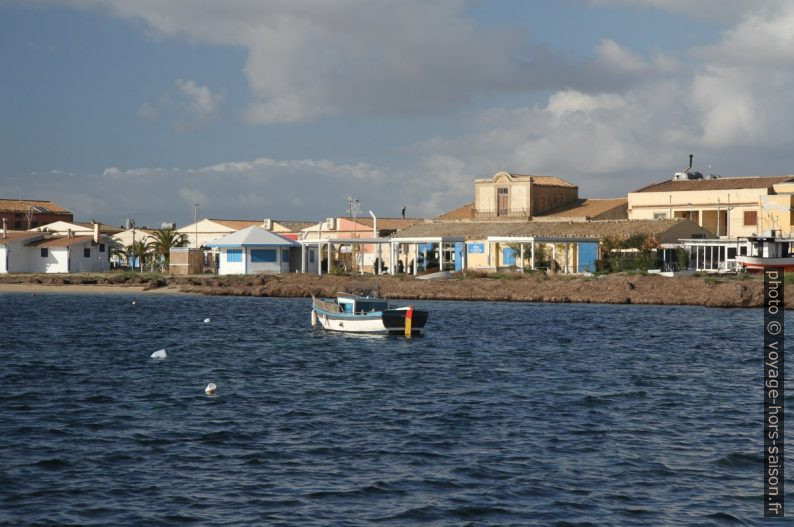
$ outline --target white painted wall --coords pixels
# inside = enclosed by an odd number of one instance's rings
[[[0,246],[0,273],[4,274],[8,273],[7,264],[7,251],[5,246]]]
[[[80,244],[71,246],[71,252],[68,272],[103,272],[109,270],[109,252],[108,244],[104,243],[104,252],[100,252],[100,245],[92,245],[90,241]],[[86,257],[84,251],[87,248],[90,252],[90,256]]]
[[[218,270],[218,275],[239,274],[245,274],[245,254],[241,262],[227,262],[227,254],[228,248],[220,248],[220,258]]]
[[[230,248],[220,248],[220,261],[218,274],[222,275],[233,274],[279,273],[289,273],[289,247],[257,247],[253,248],[245,247],[242,262],[227,262],[227,252]],[[251,251],[256,249],[276,250],[277,262],[253,262],[251,256]]]

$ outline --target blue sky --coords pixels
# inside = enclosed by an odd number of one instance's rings
[[[792,82],[794,7],[786,2],[648,0],[365,2],[276,1],[92,0],[16,2],[0,0],[0,182],[0,196],[51,199],[74,210],[78,219],[95,219],[117,224],[132,216],[140,223],[189,222],[197,201],[204,217],[314,219],[343,214],[349,194],[380,216],[397,215],[404,203],[410,215],[433,216],[472,200],[472,179],[503,171],[560,176],[579,185],[582,197],[613,197],[668,176],[685,165],[691,150],[700,169],[726,175],[792,174]]]

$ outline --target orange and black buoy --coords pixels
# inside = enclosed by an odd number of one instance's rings
[[[412,319],[414,311],[414,308],[411,304],[406,312],[405,319],[405,330],[404,335],[409,338],[412,334]]]

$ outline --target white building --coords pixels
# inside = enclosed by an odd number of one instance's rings
[[[29,272],[38,273],[109,272],[109,239],[103,235],[96,244],[92,236],[62,236],[42,239],[28,244],[29,254]]]
[[[0,274],[30,272],[30,249],[27,244],[44,238],[46,236],[42,233],[23,232],[3,232],[0,242]]]
[[[218,268],[218,275],[232,274],[289,273],[293,267],[297,269],[300,262],[300,251],[294,250],[300,247],[298,243],[278,235],[258,226],[250,226],[232,234],[217,239],[205,244],[209,247],[218,249],[220,253]],[[292,260],[298,264],[291,265],[291,257],[294,253]]]

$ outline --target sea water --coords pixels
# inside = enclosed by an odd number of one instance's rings
[[[331,333],[310,326],[310,300],[290,299],[146,295],[0,294],[0,524],[148,525],[668,525],[760,524],[762,517],[762,311],[682,307],[460,302],[412,302],[431,313],[424,336],[412,338]],[[160,348],[168,351],[165,359],[150,358]],[[209,382],[217,386],[214,396],[204,393]]]

